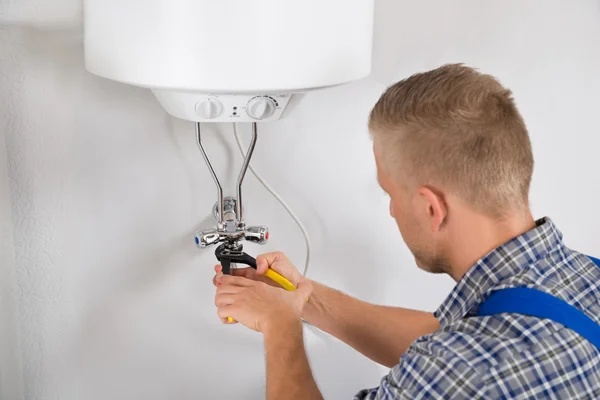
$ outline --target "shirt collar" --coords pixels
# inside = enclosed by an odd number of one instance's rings
[[[461,278],[448,296],[434,314],[439,321],[442,328],[465,317],[479,305],[491,289],[504,279],[513,275],[544,257],[562,243],[562,235],[548,216],[537,220],[535,228],[514,238],[498,247],[477,261]]]

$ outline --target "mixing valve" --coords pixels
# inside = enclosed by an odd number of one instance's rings
[[[199,230],[196,234],[195,243],[200,248],[204,248],[218,244],[225,244],[225,247],[233,249],[237,248],[240,241],[247,241],[259,244],[265,244],[269,237],[268,229],[265,225],[255,226],[246,226],[243,214],[242,193],[242,186],[257,140],[257,123],[252,123],[252,139],[245,157],[237,180],[236,197],[224,197],[222,186],[202,143],[201,130],[200,123],[196,123],[196,133],[197,143],[214,181],[217,188],[218,199],[213,209],[213,215],[217,223],[215,228],[211,229]]]

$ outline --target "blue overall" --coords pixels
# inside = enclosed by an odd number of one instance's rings
[[[517,287],[498,290],[491,294],[480,307],[478,316],[488,316],[503,313],[514,313],[552,320],[574,331],[594,345],[600,351],[600,325],[590,318],[584,313],[575,307],[562,300],[544,292],[534,289],[522,287]],[[596,265],[600,268],[600,259],[589,257]]]

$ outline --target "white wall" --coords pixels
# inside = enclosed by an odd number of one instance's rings
[[[23,395],[23,382],[21,358],[21,347],[19,337],[18,289],[16,277],[14,241],[11,197],[5,136],[0,134],[0,399],[21,399]],[[0,97],[0,108],[2,115],[15,117],[15,109],[4,97]],[[0,125],[3,133],[10,128],[8,118],[2,118]],[[9,84],[9,76],[0,73],[0,80],[2,87]],[[6,60],[2,52],[0,52],[0,62]]]
[[[0,30],[0,77],[2,100],[17,112],[0,113],[8,152],[17,281],[21,349],[26,399],[132,399],[263,398],[264,388],[264,359],[260,335],[219,323],[213,306],[212,251],[200,251],[193,245],[193,231],[213,223],[210,211],[215,200],[215,189],[194,141],[193,124],[169,118],[148,91],[106,81],[83,71],[81,38],[77,33],[79,2],[62,2],[63,15],[50,14],[53,22],[42,22],[49,2],[1,2],[12,6],[0,19],[11,24]],[[339,88],[306,95],[290,118],[262,127],[253,163],[302,217],[313,238],[314,252],[311,277],[370,301],[434,310],[453,285],[448,277],[426,275],[417,269],[387,213],[387,200],[377,186],[366,124],[367,113],[386,85],[409,74],[450,62],[463,62],[494,74],[513,90],[530,129],[536,160],[532,199],[535,216],[549,215],[559,224],[569,245],[589,253],[600,255],[600,218],[593,213],[600,193],[599,169],[595,160],[600,124],[596,117],[600,95],[600,4],[596,1],[500,0],[455,2],[378,0],[374,72],[370,78]],[[332,339],[308,331],[307,346],[315,374],[327,398],[348,398],[360,388],[376,385],[384,370]],[[248,222],[269,225],[273,236],[267,248],[247,247],[250,252],[283,249],[300,265],[304,255],[303,239],[290,218],[250,175],[245,187]],[[207,127],[207,146],[231,192],[240,162],[229,126]]]

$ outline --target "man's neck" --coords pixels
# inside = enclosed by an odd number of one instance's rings
[[[467,212],[463,217],[461,225],[454,228],[452,235],[454,243],[452,243],[450,251],[451,253],[450,258],[452,267],[451,276],[456,281],[460,280],[463,275],[472,267],[475,262],[496,248],[516,237],[535,228],[535,221],[530,211],[527,210],[519,215],[515,215],[498,220],[477,214]]]

